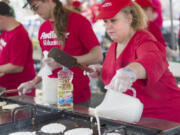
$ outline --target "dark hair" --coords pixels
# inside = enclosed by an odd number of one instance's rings
[[[54,9],[55,25],[55,32],[57,36],[61,43],[62,47],[63,50],[65,42],[66,34],[68,20],[68,16],[71,11],[63,7],[62,3],[58,0],[53,0],[56,4],[55,8]]]
[[[14,17],[14,13],[12,8],[7,4],[4,2],[0,2],[0,15],[12,17]]]

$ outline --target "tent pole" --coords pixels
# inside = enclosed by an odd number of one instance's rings
[[[175,40],[173,26],[174,26],[173,21],[173,13],[172,4],[172,0],[170,0],[170,13],[171,27],[171,41],[170,42],[173,50],[174,49],[177,47],[175,45],[175,41],[173,40]]]

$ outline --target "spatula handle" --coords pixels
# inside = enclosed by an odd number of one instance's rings
[[[5,93],[9,93],[18,92],[20,90],[16,89],[12,89],[10,90],[6,90]]]
[[[93,69],[89,68],[87,65],[83,65],[78,63],[77,66],[78,67],[86,71],[87,72],[91,73],[92,71],[93,73]]]

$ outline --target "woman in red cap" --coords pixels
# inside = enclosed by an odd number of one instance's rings
[[[73,9],[79,12],[81,12],[82,8],[81,10],[82,6],[81,8],[82,2],[81,2],[77,0],[75,1],[73,1],[72,4]]]
[[[23,25],[18,22],[14,17],[14,13],[12,9],[8,4],[4,2],[0,2],[0,31],[2,31],[2,33],[0,36],[0,86],[6,88],[7,90],[12,89],[17,89],[17,88],[22,82],[31,80],[35,77],[34,60],[33,62],[32,53],[33,53],[32,42],[31,42],[27,32],[23,26]],[[10,93],[6,95],[8,96],[14,96],[19,94],[16,91],[15,93]],[[35,96],[35,92],[33,89],[33,91],[27,94],[28,95]]]
[[[46,20],[41,26],[39,30],[39,34],[38,37],[39,41],[42,51],[49,51],[53,47],[61,49],[65,52],[77,58],[77,62],[83,64],[93,64],[100,62],[102,59],[102,54],[100,46],[98,41],[92,29],[90,22],[84,17],[77,13],[71,11],[63,6],[59,0],[27,0],[32,10],[41,17]],[[73,91],[73,100],[74,104],[79,104],[89,106],[91,94],[89,86],[89,80],[88,76],[83,76],[83,70],[77,67],[73,67],[72,70],[74,74],[73,79],[74,90]],[[21,88],[26,92],[30,90],[36,86],[40,82],[42,78],[40,76],[36,76],[32,81],[27,82],[20,85],[19,88]],[[61,70],[61,66],[51,59],[47,58],[44,62],[51,67],[53,73],[48,77],[52,78],[57,78],[57,72]]]
[[[156,15],[155,20],[152,21],[161,29],[163,24],[163,18],[162,11],[162,7],[161,0],[151,0],[154,6],[155,4],[156,8],[155,7],[154,11]]]
[[[177,58],[177,54],[166,45],[164,38],[161,31],[160,27],[158,27],[154,21],[155,17],[154,18],[154,14],[155,16],[154,11],[157,7],[149,0],[135,0],[135,2],[139,4],[143,9],[144,10],[147,17],[147,23],[148,25],[147,30],[153,34],[154,37],[166,47],[167,57],[169,58],[173,58],[171,59],[176,60]]]
[[[96,72],[89,75],[92,77],[98,77],[98,75],[102,75],[102,79],[108,90],[114,90],[128,94],[133,94],[128,90],[132,87],[136,89],[137,94],[137,98],[139,98],[144,105],[143,116],[168,120],[178,122],[180,122],[180,90],[177,85],[175,79],[171,73],[168,68],[168,63],[166,59],[166,53],[164,45],[157,41],[152,34],[145,30],[146,26],[146,22],[144,13],[142,9],[136,3],[129,0],[105,0],[102,4],[100,12],[96,19],[103,19],[105,23],[106,31],[114,41],[111,45],[108,51],[102,68],[100,67],[96,67]]]

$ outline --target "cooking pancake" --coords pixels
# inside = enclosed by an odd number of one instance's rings
[[[8,103],[6,101],[2,101],[1,103],[0,101],[0,107],[4,106]]]
[[[63,133],[66,128],[67,127],[62,124],[58,123],[52,123],[47,125],[46,125],[41,128],[41,132],[46,133],[52,133],[50,134],[55,133]]]
[[[89,128],[74,128],[76,129],[69,130],[64,133],[64,135],[93,135],[93,130]]]
[[[21,105],[15,104],[10,104],[2,106],[2,109],[5,109],[12,110],[20,106]]]
[[[34,132],[17,132],[9,134],[10,135],[36,135],[36,133]]]

